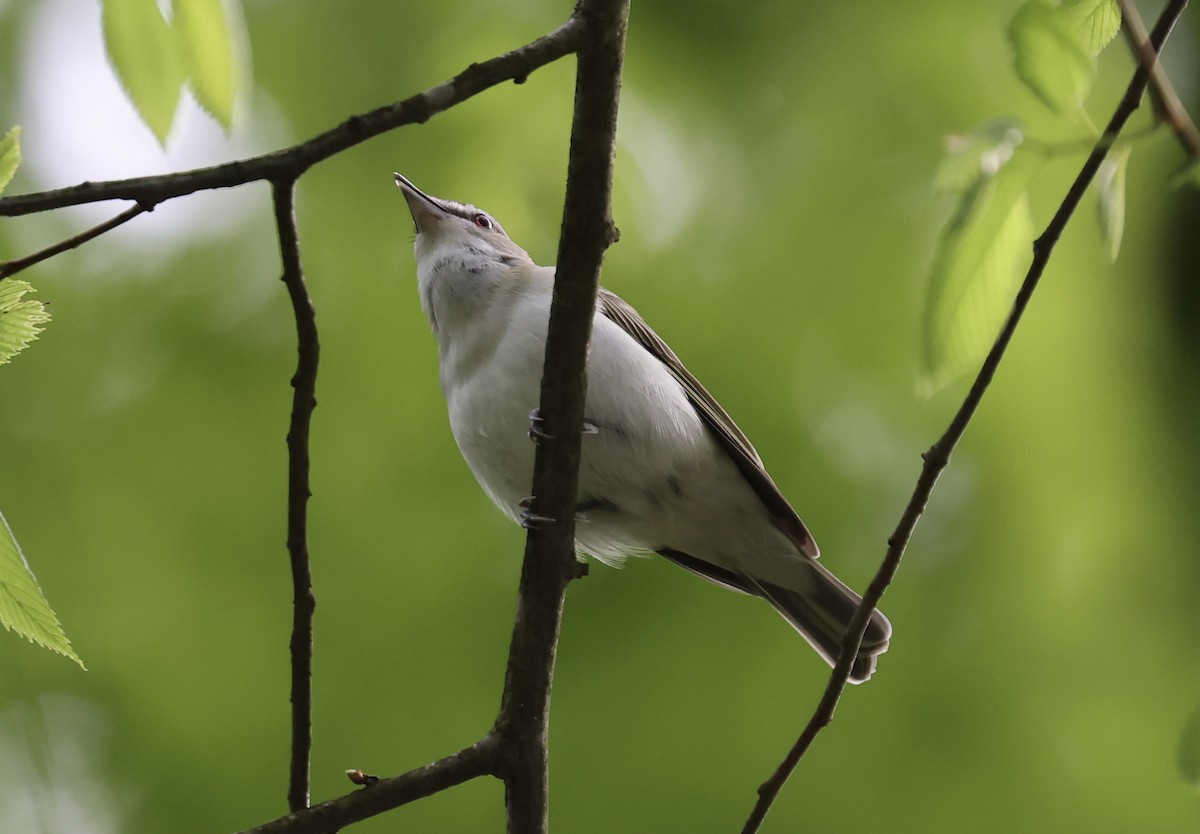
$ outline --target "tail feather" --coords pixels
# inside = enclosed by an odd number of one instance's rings
[[[805,591],[796,591],[765,583],[756,583],[762,596],[782,615],[831,666],[836,664],[846,632],[862,598],[834,576],[818,562],[808,560],[807,565],[821,578]],[[877,609],[872,612],[848,681],[857,684],[867,681],[875,671],[878,657],[888,649],[892,629],[890,621]]]
[[[796,590],[727,570],[678,551],[664,549],[657,552],[672,562],[712,582],[737,591],[764,598],[782,615],[831,666],[836,664],[844,636],[862,598],[813,558],[802,557],[796,563],[803,571],[794,584],[804,590]],[[868,680],[875,671],[878,656],[887,650],[892,631],[891,622],[876,608],[869,621],[848,681],[857,684]]]

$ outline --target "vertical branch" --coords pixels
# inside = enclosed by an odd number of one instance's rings
[[[294,209],[295,177],[273,181],[274,210],[283,266],[282,280],[286,286],[294,313],[298,342],[298,365],[290,384],[294,388],[292,409],[287,437],[288,457],[287,546],[290,557],[293,586],[293,627],[290,644],[291,668],[292,737],[287,806],[293,812],[309,806],[309,763],[312,741],[311,718],[311,682],[313,647],[312,624],[315,607],[307,541],[307,503],[311,493],[309,485],[309,434],[312,413],[316,405],[315,388],[319,357],[319,346],[315,314],[302,271]]]
[[[565,202],[541,389],[540,412],[547,438],[536,449],[531,514],[555,520],[528,533],[501,711],[495,729],[506,752],[500,771],[505,783],[509,834],[541,834],[547,830],[548,808],[547,731],[551,685],[566,586],[580,571],[574,556],[574,521],[586,387],[586,359],[601,265],[606,249],[615,239],[610,203],[618,105],[629,0],[582,0],[576,12],[585,25],[585,43],[579,51]]]
[[[923,456],[924,462],[915,489],[896,528],[888,542],[888,548],[880,568],[870,584],[843,641],[841,654],[817,708],[786,757],[769,779],[759,787],[759,798],[741,834],[757,833],[782,788],[821,730],[832,722],[836,706],[845,687],[871,614],[899,568],[900,561],[939,477],[974,416],[994,376],[1049,261],[1058,240],[1118,135],[1139,105],[1150,79],[1148,68],[1142,64],[1134,76],[1103,133],[1042,235],[1034,242],[1032,262],[1008,316],[967,395],[944,434]],[[1158,20],[1150,40],[1157,54],[1189,0],[1170,0]]]

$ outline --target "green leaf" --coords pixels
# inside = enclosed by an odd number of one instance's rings
[[[930,395],[974,365],[988,352],[1011,306],[1016,289],[1030,259],[1034,231],[1028,203],[1027,187],[1040,166],[1040,159],[1019,152],[993,176],[980,177],[972,187],[964,191],[937,244],[929,278],[923,322],[923,390]]]
[[[1067,24],[1073,30],[1083,46],[1094,56],[1099,54],[1111,41],[1119,31],[1122,17],[1120,9],[1116,0],[1064,0],[1057,12]]]
[[[1113,261],[1117,259],[1122,241],[1126,211],[1125,188],[1127,163],[1131,149],[1128,145],[1112,150],[1099,169],[1096,176],[1098,200],[1098,218],[1109,258]]]
[[[21,154],[19,138],[21,133],[21,126],[15,126],[0,139],[0,194],[4,191],[21,163]]]
[[[229,23],[222,0],[175,0],[175,24],[178,30],[193,92],[198,102],[227,130],[231,129],[235,95],[238,86],[237,67]]]
[[[1187,186],[1195,188],[1200,188],[1200,159],[1194,159],[1185,164],[1180,170],[1171,175],[1168,182],[1172,188],[1179,188]]]
[[[1048,108],[1057,113],[1081,109],[1083,100],[1090,89],[1096,72],[1095,60],[1090,51],[1059,9],[1041,0],[1030,0],[1020,8],[1010,24],[1008,34],[1014,53],[1015,70],[1022,81]]]
[[[181,90],[186,74],[177,37],[161,14],[156,0],[103,0],[103,27],[108,56],[126,92],[144,121],[154,133],[160,143],[164,145],[173,122]]]
[[[44,328],[38,326],[50,321],[50,316],[42,302],[34,300],[22,300],[26,293],[36,291],[26,282],[15,280],[0,281],[0,365],[8,363],[15,355],[29,345]]]
[[[1178,766],[1182,777],[1194,788],[1200,791],[1200,705],[1193,712],[1186,723],[1181,735],[1178,751]]]
[[[0,513],[0,624],[35,643],[70,658],[86,670],[82,661],[73,649],[55,614],[48,604],[4,517]]]
[[[993,176],[1011,159],[1016,148],[1023,140],[1020,122],[1006,118],[996,118],[985,123],[971,133],[947,136],[945,140],[946,151],[935,179],[935,189],[940,193],[960,194],[972,187],[982,178]]]

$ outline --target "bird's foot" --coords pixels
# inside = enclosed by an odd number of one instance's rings
[[[519,520],[520,526],[527,530],[539,530],[544,529],[548,526],[553,524],[557,521],[552,517],[544,516],[533,513],[530,511],[525,511],[521,513]]]
[[[543,419],[540,414],[540,409],[535,408],[529,415],[529,424],[528,435],[531,441],[537,443],[543,440],[552,440],[556,437],[548,433],[543,429]],[[581,433],[587,435],[598,434],[600,429],[598,422],[585,418],[582,425]]]
[[[543,419],[540,414],[540,409],[536,408],[529,413],[529,424],[528,435],[530,440],[535,443],[539,443],[543,440],[553,440],[554,436],[547,433],[542,429]]]
[[[547,526],[557,522],[554,518],[537,514],[532,512],[531,508],[533,500],[533,496],[521,499],[518,503],[522,510],[519,516],[519,522],[520,526],[527,530],[543,529]]]

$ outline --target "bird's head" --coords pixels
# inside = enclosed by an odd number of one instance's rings
[[[521,263],[531,263],[529,255],[509,237],[501,225],[488,213],[472,205],[436,198],[422,191],[403,175],[394,172],[395,184],[400,188],[410,210],[417,234],[414,249],[418,264],[429,264],[458,257],[471,266],[509,266]]]

